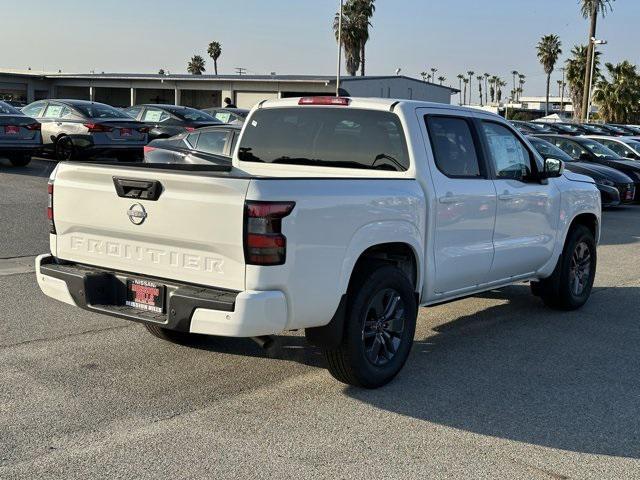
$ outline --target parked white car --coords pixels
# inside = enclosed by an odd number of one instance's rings
[[[626,137],[602,136],[588,135],[587,138],[597,141],[617,154],[620,158],[628,158],[636,160],[640,160],[640,137]]]
[[[264,101],[253,109],[244,126],[230,165],[140,164],[136,165],[61,163],[53,173],[49,184],[50,254],[37,257],[37,279],[44,294],[78,307],[143,323],[152,334],[165,339],[192,334],[255,338],[303,328],[309,341],[323,348],[331,374],[342,382],[368,388],[384,385],[400,371],[412,347],[418,307],[436,304],[522,281],[531,281],[533,289],[549,305],[565,309],[579,308],[588,300],[594,280],[601,210],[599,193],[590,178],[563,170],[560,160],[542,160],[526,140],[500,117],[477,110],[414,101],[326,97]]]

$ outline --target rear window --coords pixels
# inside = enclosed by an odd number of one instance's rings
[[[129,119],[128,115],[121,110],[115,108],[104,104],[95,103],[91,104],[77,104],[73,107],[78,110],[80,113],[89,118],[96,119]]]
[[[409,159],[403,130],[398,117],[390,112],[375,111],[335,107],[294,108],[261,109],[254,113],[242,136],[239,151],[239,160],[250,162],[271,163],[398,171],[406,171],[409,166]]]
[[[179,118],[183,120],[192,121],[215,121],[215,119],[209,114],[202,111],[191,108],[186,107],[184,108],[164,108],[168,111]]]

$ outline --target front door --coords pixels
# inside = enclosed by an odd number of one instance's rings
[[[472,288],[487,281],[494,254],[492,241],[496,207],[496,193],[483,157],[478,134],[473,119],[468,113],[455,111],[452,115],[435,113],[424,115],[426,132],[430,142],[433,159],[431,171],[436,198],[434,209],[435,220],[427,223],[435,226],[434,251],[435,279],[433,291],[437,294],[449,293]]]
[[[534,154],[516,132],[504,124],[486,120],[479,120],[479,125],[487,157],[493,170],[494,182],[497,195],[497,212],[493,240],[495,255],[491,271],[491,281],[498,281],[535,272],[551,258],[555,244],[560,205],[560,193],[558,188],[554,186],[553,181],[541,181],[535,178],[535,174],[541,167]]]

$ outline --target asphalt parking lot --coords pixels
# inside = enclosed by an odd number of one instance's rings
[[[49,250],[45,216],[46,181],[54,163],[37,161],[24,168],[13,168],[0,159],[0,479],[27,478],[496,478],[520,479],[639,478],[640,467],[640,205],[605,211],[596,285],[591,301],[581,311],[564,313],[549,310],[522,284],[446,305],[421,310],[414,349],[405,369],[393,383],[375,392],[355,389],[336,383],[323,368],[322,356],[299,336],[283,336],[275,358],[268,358],[251,340],[200,339],[184,347],[153,338],[141,325],[86,312],[54,301],[41,294],[31,267],[32,257]]]

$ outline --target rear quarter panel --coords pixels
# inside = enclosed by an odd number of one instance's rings
[[[337,309],[341,297],[346,291],[355,262],[366,249],[377,244],[392,242],[405,242],[411,246],[417,258],[419,274],[423,262],[425,218],[425,198],[419,185],[415,180],[375,179],[290,179],[253,179],[247,193],[247,200],[280,201],[295,201],[296,205],[291,215],[283,220],[283,232],[287,239],[287,256],[285,265],[264,267],[247,265],[246,290],[279,290],[285,293],[288,303],[288,316],[287,329],[326,325]]]

